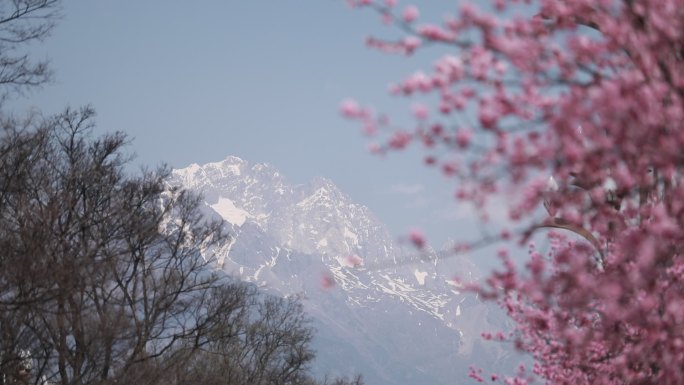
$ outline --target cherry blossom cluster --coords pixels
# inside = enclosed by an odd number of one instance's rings
[[[684,0],[501,0],[461,3],[457,12],[436,23],[424,22],[419,7],[378,0],[349,0],[351,6],[377,10],[385,23],[396,24],[401,34],[395,38],[370,37],[367,45],[384,52],[405,55],[428,55],[427,46],[444,47],[431,68],[411,74],[392,85],[390,94],[406,98],[414,119],[403,126],[353,100],[344,101],[341,114],[360,123],[364,132],[378,142],[373,151],[383,153],[418,145],[425,149],[425,163],[456,181],[455,199],[473,202],[482,212],[487,210],[487,201],[496,196],[507,195],[509,218],[519,226],[501,232],[500,240],[527,243],[536,232],[549,232],[550,252],[531,248],[527,264],[517,268],[505,249],[498,253],[504,264],[475,290],[484,298],[500,302],[519,326],[508,338],[536,359],[532,374],[550,384],[684,384],[684,188],[682,177],[684,157]],[[475,369],[470,377],[478,381],[525,384],[531,381],[530,373],[486,377]],[[425,247],[423,235],[409,237],[417,247]]]

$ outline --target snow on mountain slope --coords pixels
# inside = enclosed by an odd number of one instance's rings
[[[452,282],[453,276],[478,277],[477,267],[465,257],[438,259],[411,265],[397,265],[392,261],[405,259],[406,251],[397,246],[383,226],[366,207],[355,203],[329,180],[317,177],[308,184],[292,186],[275,168],[265,164],[252,164],[236,157],[229,157],[222,161],[173,170],[169,184],[186,186],[203,194],[206,204],[203,209],[206,215],[223,218],[232,238],[229,243],[211,251],[218,255],[219,267],[228,273],[263,287],[279,295],[303,294],[305,307],[314,320],[319,336],[316,340],[318,355],[317,368],[322,372],[363,372],[368,384],[450,384],[467,377],[467,366],[476,362],[481,366],[507,359],[507,352],[494,344],[483,346],[479,340],[480,332],[500,329],[505,318],[490,306],[485,306],[472,296],[459,292]],[[323,290],[319,282],[324,275],[332,276],[337,284],[333,290]]]

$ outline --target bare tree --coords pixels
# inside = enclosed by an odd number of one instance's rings
[[[36,129],[15,129],[16,124],[7,123],[4,137],[0,141],[0,244],[4,252],[0,256],[0,342],[2,350],[2,369],[9,377],[18,375],[12,368],[21,350],[31,351],[36,379],[43,378],[63,384],[86,384],[107,383],[136,372],[136,367],[174,352],[181,357],[181,348],[193,350],[208,342],[210,330],[233,310],[229,301],[217,301],[214,294],[224,289],[225,282],[210,268],[211,260],[201,256],[201,248],[224,239],[218,222],[207,222],[198,211],[199,198],[180,189],[169,189],[164,182],[168,171],[145,172],[138,178],[124,176],[123,135],[116,134],[93,140],[88,137],[93,110],[86,108],[78,112],[68,111],[44,122]],[[153,375],[145,383],[155,383]]]
[[[68,385],[97,384],[240,384],[269,385],[319,384],[310,376],[313,330],[298,298],[279,298],[260,293],[256,287],[217,274],[212,256],[201,253],[227,240],[220,222],[210,222],[199,212],[201,198],[184,190],[170,187],[164,182],[169,172],[163,169],[132,177],[123,172],[128,159],[122,151],[127,139],[121,133],[91,139],[93,110],[85,107],[79,111],[68,110],[51,119],[6,120],[0,142],[0,373],[6,384],[49,383]],[[332,384],[353,384],[341,378]]]
[[[201,353],[195,355],[189,366],[176,366],[173,378],[168,380],[170,384],[199,385],[363,385],[363,379],[358,375],[352,378],[326,378],[319,381],[310,374],[310,367],[316,355],[310,345],[313,337],[313,330],[298,297],[281,298],[259,293],[254,285],[246,287],[248,294],[240,297],[244,300],[242,311],[234,313],[222,323],[217,323],[210,343],[203,347]],[[233,292],[227,289],[223,295],[234,296]]]
[[[276,385],[303,384],[309,377],[309,366],[314,358],[314,353],[310,345],[312,339],[313,331],[298,299],[294,298],[280,298],[258,293],[254,286],[250,285],[243,312],[236,313],[234,317],[221,324],[213,331],[213,339],[194,360],[193,364],[179,371],[177,383],[192,384],[233,384]]]
[[[364,383],[361,375],[356,375],[350,378],[346,377],[340,378],[336,378],[331,380],[327,379],[322,382],[321,385],[363,385]]]
[[[0,0],[0,85],[4,89],[0,92],[0,96],[3,100],[10,91],[21,92],[28,88],[38,86],[52,79],[47,60],[33,61],[26,50],[33,41],[41,41],[49,35],[59,17],[59,0]]]

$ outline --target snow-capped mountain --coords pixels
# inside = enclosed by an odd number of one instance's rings
[[[461,292],[452,278],[478,279],[478,268],[465,257],[437,258],[427,253],[411,264],[406,263],[415,251],[401,249],[367,207],[354,203],[328,179],[317,178],[304,185],[292,185],[274,168],[265,164],[252,164],[236,157],[229,157],[220,162],[191,166],[173,171],[170,183],[187,187],[204,194],[206,215],[223,218],[231,235],[230,242],[213,251],[218,255],[218,268],[281,295],[303,294],[305,308],[313,318],[318,332],[316,340],[317,356],[316,370],[322,373],[362,373],[368,384],[449,384],[465,382],[469,364],[489,367],[506,362],[510,358],[507,351],[495,343],[484,343],[479,339],[480,332],[501,330],[505,318],[490,305],[484,305],[472,295]]]

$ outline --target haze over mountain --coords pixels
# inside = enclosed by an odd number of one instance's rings
[[[301,295],[306,309],[313,319],[316,329],[315,346],[318,350],[315,372],[342,374],[363,373],[367,384],[396,384],[435,385],[467,382],[468,365],[474,364],[493,370],[513,366],[515,360],[507,349],[498,343],[483,342],[480,337],[481,331],[497,331],[505,327],[506,318],[494,305],[481,303],[474,295],[462,292],[453,279],[456,275],[467,281],[479,278],[478,268],[466,257],[437,258],[427,251],[419,262],[405,263],[417,251],[401,248],[366,207],[355,203],[328,179],[317,178],[304,185],[291,185],[272,165],[252,164],[236,157],[229,157],[222,161],[173,170],[170,182],[203,193],[206,216],[224,219],[232,240],[212,251],[218,255],[217,268],[243,280],[254,283],[279,296]],[[332,287],[321,282],[326,279],[335,281]]]

